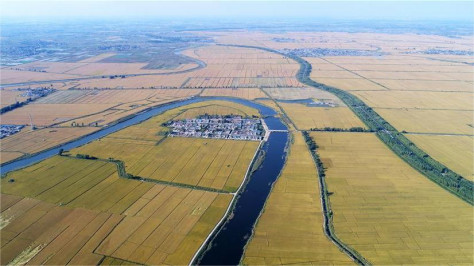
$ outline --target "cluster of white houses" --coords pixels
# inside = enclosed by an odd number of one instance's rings
[[[225,116],[215,115],[203,115],[194,119],[172,120],[165,125],[171,128],[169,136],[176,137],[185,137],[208,138],[224,139],[245,140],[253,140],[258,141],[262,140],[265,133],[260,119],[244,118],[242,116],[230,115]]]
[[[14,134],[20,132],[24,125],[0,125],[0,139],[2,139],[6,137]]]

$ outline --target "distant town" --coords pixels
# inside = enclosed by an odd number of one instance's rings
[[[2,139],[9,136],[14,134],[20,132],[24,125],[0,125],[0,139]]]
[[[224,116],[216,115],[203,115],[193,119],[174,120],[164,124],[172,129],[169,136],[174,137],[184,137],[207,138],[226,139],[259,141],[263,139],[264,131],[262,123],[260,119],[250,118],[243,118],[242,116],[234,115],[228,115]]]

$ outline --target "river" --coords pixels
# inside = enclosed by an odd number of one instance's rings
[[[69,150],[83,145],[135,124],[139,123],[168,110],[194,103],[212,100],[224,100],[242,104],[258,110],[270,130],[270,136],[262,148],[265,152],[265,157],[259,168],[252,174],[246,184],[238,193],[234,201],[234,207],[229,215],[204,245],[203,252],[197,256],[196,264],[233,265],[238,264],[243,253],[246,244],[251,234],[254,226],[270,192],[272,185],[278,177],[284,165],[286,156],[286,149],[289,138],[286,125],[277,117],[274,110],[261,104],[242,99],[223,97],[195,97],[186,100],[175,102],[145,110],[126,120],[65,144],[10,163],[3,164],[0,168],[2,174],[31,165],[58,154],[60,149]],[[280,130],[277,132],[271,132],[273,130]]]

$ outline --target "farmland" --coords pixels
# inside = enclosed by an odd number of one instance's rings
[[[1,150],[2,155],[1,162],[3,163],[22,156],[24,154],[32,154],[72,140],[98,130],[102,127],[128,116],[154,106],[181,99],[197,94],[200,90],[189,89],[167,90],[136,89],[138,90],[74,90],[58,91],[25,106],[6,113],[2,115],[2,123],[7,124],[29,125],[31,120],[36,129],[25,128],[19,133],[3,139]]]
[[[311,87],[304,87],[302,88],[266,88],[264,89],[272,98],[280,100],[289,100],[310,99],[331,103],[337,106],[344,106],[344,103],[340,99],[333,95],[327,92]]]
[[[472,136],[455,136],[433,135],[424,135],[406,134],[407,138],[414,142],[418,146],[434,158],[452,169],[467,179],[474,181],[473,159],[474,144]]]
[[[266,96],[265,95],[260,89],[256,88],[236,88],[228,89],[218,88],[216,89],[205,89],[201,94],[201,96],[212,96],[231,97],[247,99],[249,100],[253,100],[257,98],[263,98]]]
[[[289,22],[268,20],[212,23],[197,20],[191,26],[178,20],[146,22],[135,22],[54,23],[16,25],[14,21],[7,21],[0,34],[2,46],[0,93],[2,107],[25,100],[24,89],[39,87],[54,88],[53,93],[2,113],[1,124],[25,125],[19,133],[1,139],[0,164],[37,153],[111,126],[151,108],[190,98],[194,101],[201,96],[204,101],[175,108],[90,142],[2,176],[0,190],[1,264],[104,265],[128,264],[183,265],[201,261],[207,250],[226,249],[215,258],[230,257],[248,265],[284,264],[341,265],[369,262],[374,265],[472,265],[474,261],[473,170],[474,56],[472,27],[439,23],[412,25],[407,21],[389,26],[382,21],[372,28],[368,23]],[[288,125],[288,132],[273,132],[271,137],[291,135],[284,156],[274,157],[270,143],[227,139],[197,138],[210,127],[198,121],[185,129],[196,130],[186,138],[170,134],[169,120],[192,119],[202,115],[233,115],[260,118],[259,110],[231,101],[217,100],[210,97],[229,97],[263,104],[277,111],[276,117]],[[259,175],[268,164],[275,173],[286,157],[286,164],[273,186]],[[249,229],[236,241],[225,237],[239,235],[241,228]],[[248,170],[254,174],[240,191]],[[248,203],[253,206],[260,202],[265,205],[247,212]],[[215,227],[224,216],[230,219],[221,227]],[[233,256],[221,255],[239,249]]]
[[[346,129],[354,127],[360,127],[365,128],[365,126],[352,112],[348,107],[313,107],[298,103],[279,103],[285,112],[294,123],[298,129],[305,129],[330,127]]]
[[[1,163],[7,162],[25,155],[37,153],[41,151],[61,144],[91,133],[99,129],[95,127],[61,128],[48,128],[32,130],[28,127],[25,127],[18,133],[1,140],[2,144],[0,150]]]
[[[277,264],[306,264],[304,263],[331,265],[353,264],[349,257],[343,253],[323,234],[323,219],[319,194],[319,184],[315,165],[301,135],[298,131],[294,135],[285,167],[273,188],[256,226],[252,237],[246,248],[242,263],[250,265]]]
[[[115,133],[107,137],[71,151],[74,154],[86,154],[102,158],[114,158],[124,162],[128,173],[138,176],[158,180],[190,185],[227,190],[233,192],[239,187],[241,182],[259,144],[258,142],[225,140],[170,137],[163,139],[164,135],[158,133],[168,131],[161,124],[172,118],[176,119],[191,118],[201,114],[235,114],[247,116],[259,114],[255,110],[238,104],[219,101],[210,101],[190,105],[168,111],[163,114],[139,124]],[[126,152],[131,150],[135,152]]]
[[[97,263],[106,255],[140,263],[158,264],[165,262],[176,264],[182,264],[188,262],[200,244],[223,214],[232,196],[183,188],[170,187],[118,178],[115,165],[111,163],[91,160],[83,160],[56,156],[38,164],[12,173],[2,180],[2,218],[8,222],[2,229],[2,263],[7,263],[24,255],[25,251],[31,257],[29,263],[42,264],[47,263],[56,264],[75,263],[84,264]],[[28,252],[30,248],[34,249],[34,253]],[[12,178],[16,182],[7,182]]]
[[[319,146],[318,151],[326,169],[326,182],[330,191],[335,193],[329,197],[332,205],[335,232],[341,240],[350,245],[371,262],[375,264],[385,264],[468,263],[472,262],[472,223],[472,207],[430,181],[408,166],[379,141],[375,135],[364,133],[335,133],[319,132],[310,134]]]
[[[2,205],[2,263],[25,261],[40,264],[64,264],[68,263],[97,264],[106,257],[141,264],[187,264],[198,248],[227,210],[233,195],[229,193],[219,193],[203,190],[209,188],[234,192],[241,184],[259,143],[247,141],[219,140],[212,139],[168,138],[159,133],[167,130],[162,123],[176,117],[192,117],[198,114],[211,113],[225,114],[232,112],[244,115],[258,115],[257,110],[233,103],[220,101],[207,101],[173,109],[142,123],[129,127],[96,141],[75,149],[62,156],[55,156],[28,167],[7,174],[1,181]],[[106,159],[111,157],[122,160],[125,164],[127,173],[147,177],[147,182],[119,177],[117,164],[109,160],[76,158],[76,152]],[[153,179],[169,182],[165,184],[156,184]],[[38,233],[32,233],[33,227]]]

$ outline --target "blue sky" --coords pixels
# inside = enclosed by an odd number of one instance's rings
[[[361,19],[416,20],[474,20],[474,1],[468,1],[338,1],[306,1],[302,2],[288,1],[174,1],[87,1],[11,1],[0,0],[1,14],[4,18],[124,18],[130,17],[137,18],[195,18],[199,17],[212,18],[275,18],[282,19],[289,18],[324,19]]]

